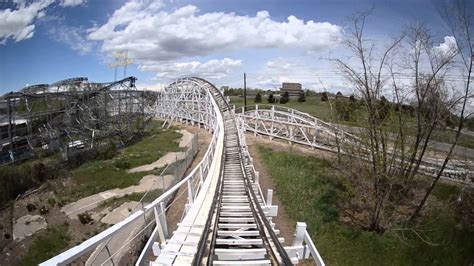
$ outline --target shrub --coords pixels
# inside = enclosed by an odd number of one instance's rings
[[[40,210],[40,214],[43,215],[47,214],[48,212],[49,214],[49,210],[44,206],[42,206]]]
[[[262,101],[262,95],[261,97],[260,93],[257,93],[255,97],[255,103],[261,103]]]
[[[380,100],[377,105],[378,113],[378,119],[381,121],[385,120],[389,114],[389,103],[387,99],[383,96],[381,96]]]
[[[53,206],[55,205],[56,201],[54,198],[48,198],[48,200],[47,200],[50,205]]]
[[[121,159],[114,161],[113,165],[118,168],[121,169],[125,170],[130,168],[131,166],[130,162],[124,159]]]
[[[32,212],[32,211],[36,210],[36,206],[34,204],[30,203],[29,202],[26,206],[26,208],[28,212]]]
[[[305,102],[306,100],[305,92],[300,92],[298,99],[298,102]]]
[[[350,95],[349,100],[351,103],[356,103],[357,101],[354,95]]]
[[[83,212],[85,213],[78,214],[79,221],[83,224],[88,224],[92,222],[93,220],[91,216],[88,212]]]
[[[289,102],[289,95],[288,91],[285,91],[282,96],[280,100],[281,105],[282,104],[287,104],[285,103]]]
[[[273,94],[274,93],[270,93],[270,95],[268,97],[268,103],[272,104],[275,103],[275,98]]]
[[[335,109],[337,114],[341,120],[348,121],[350,120],[350,114],[349,105],[342,99],[336,99],[335,104]]]
[[[329,100],[327,92],[323,92],[322,94],[321,92],[321,101],[324,102],[328,101]]]

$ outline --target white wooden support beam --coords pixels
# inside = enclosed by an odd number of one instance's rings
[[[299,246],[303,244],[304,236],[305,238],[306,228],[307,227],[306,223],[302,222],[297,222],[296,229],[295,237],[293,242],[293,246]]]
[[[156,242],[154,244],[153,242],[152,249],[154,256],[158,257],[160,255],[161,251],[160,244]]]
[[[201,166],[200,165],[199,170],[200,185],[201,188],[202,186],[204,181],[203,178],[203,171]]]
[[[187,183],[188,185],[188,203],[191,204],[192,204],[194,200],[193,195],[192,186],[191,179],[188,179]]]
[[[166,211],[165,204],[162,200],[162,202],[160,202],[160,208],[161,212],[159,217],[162,228],[165,238],[169,237],[168,236],[168,230],[166,216]]]
[[[159,241],[161,243],[165,243],[166,240],[164,234],[161,222],[159,218],[160,215],[156,207],[153,208],[154,212],[156,225],[158,233]]]
[[[272,189],[268,189],[267,192],[267,197],[266,202],[267,206],[271,206],[272,205],[273,191]]]

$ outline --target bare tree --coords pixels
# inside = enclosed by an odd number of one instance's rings
[[[460,111],[459,120],[455,134],[454,140],[444,160],[442,165],[433,181],[426,191],[425,195],[417,206],[410,218],[409,221],[413,221],[417,217],[418,217],[428,198],[440,178],[450,159],[454,149],[457,144],[463,128],[465,120],[466,109],[466,105],[470,95],[470,82],[472,73],[472,69],[474,57],[474,44],[472,39],[473,35],[473,18],[469,11],[472,10],[473,5],[463,0],[455,0],[453,1],[445,2],[443,7],[440,13],[445,20],[455,40],[456,44],[457,53],[459,56],[460,68],[465,78],[463,94],[460,100]]]
[[[364,29],[367,18],[373,10],[371,10],[357,14],[351,20],[352,25],[349,37],[344,42],[345,46],[351,51],[354,56],[353,60],[345,61],[341,59],[335,59],[337,66],[355,87],[363,100],[365,108],[367,112],[367,124],[366,128],[368,135],[366,146],[369,148],[359,150],[360,155],[353,158],[361,158],[368,159],[369,165],[368,173],[372,179],[373,199],[373,205],[371,209],[369,230],[379,231],[383,231],[380,225],[380,220],[384,202],[390,190],[386,186],[388,177],[387,135],[383,128],[384,117],[382,115],[384,111],[380,104],[380,98],[383,94],[383,90],[386,80],[382,72],[387,61],[391,55],[400,44],[403,39],[403,36],[397,38],[384,49],[381,53],[377,53],[375,45],[366,40],[364,34]]]
[[[352,30],[344,43],[354,57],[348,60],[335,59],[336,65],[356,89],[364,104],[367,115],[366,120],[360,124],[366,132],[362,140],[366,144],[358,149],[346,148],[342,150],[353,152],[350,160],[363,160],[358,165],[366,168],[358,172],[370,176],[372,191],[369,230],[381,232],[385,229],[380,219],[392,219],[398,206],[392,206],[395,211],[390,215],[384,213],[387,201],[395,191],[402,193],[409,190],[427,154],[430,142],[437,131],[443,129],[445,116],[450,114],[455,105],[444,80],[457,53],[454,48],[442,53],[435,51],[430,31],[422,24],[411,25],[398,37],[392,40],[383,50],[364,36],[364,27],[371,10],[354,16],[352,20]],[[402,111],[396,112],[395,117],[391,117],[392,112],[391,105],[384,96],[393,91],[395,105],[401,107],[410,98],[414,100],[413,106],[415,118],[415,125]],[[441,176],[446,164],[438,174]]]
[[[435,130],[439,127],[444,118],[440,118],[442,111],[453,108],[452,100],[447,98],[447,89],[443,81],[456,53],[454,46],[442,53],[437,52],[434,48],[432,38],[428,29],[423,24],[416,24],[408,27],[407,32],[407,42],[408,57],[405,62],[408,71],[405,75],[412,77],[412,83],[411,85],[415,100],[416,130],[414,137],[414,142],[409,145],[408,155],[403,153],[400,154],[404,163],[407,156],[406,163],[401,165],[402,174],[405,184],[413,179],[418,172],[421,163],[426,154],[428,146]]]

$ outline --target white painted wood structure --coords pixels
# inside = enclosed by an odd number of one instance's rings
[[[212,133],[211,142],[204,156],[194,169],[178,183],[152,202],[120,222],[74,247],[42,263],[41,265],[63,265],[75,263],[123,230],[130,230],[128,226],[138,219],[153,215],[152,224],[154,228],[136,265],[144,265],[152,252],[157,258],[149,264],[156,265],[194,265],[206,263],[220,265],[244,265],[297,264],[299,260],[312,257],[318,265],[325,265],[311,239],[304,223],[298,223],[296,237],[292,246],[283,247],[281,243],[282,239],[277,236],[279,232],[271,220],[277,213],[278,208],[272,204],[272,191],[268,192],[266,202],[259,185],[258,174],[254,167],[245,142],[245,137],[238,119],[234,119],[234,115],[220,92],[210,82],[197,78],[183,78],[169,85],[160,95],[154,110],[156,116],[162,117],[169,123],[176,121],[202,126]],[[187,200],[183,217],[176,232],[167,233],[166,210],[165,202],[181,188],[187,188]]]
[[[352,154],[343,150],[349,147],[368,151],[367,145],[360,139],[356,136],[343,130],[342,127],[325,122],[308,114],[289,108],[271,105],[256,105],[254,106],[248,106],[245,111],[241,107],[236,112],[241,123],[242,128],[256,136],[259,135],[267,136],[271,139],[275,138],[310,147],[333,152],[341,151],[343,153]],[[442,175],[442,179],[474,186],[474,164],[470,161],[454,160],[450,160]],[[420,172],[429,176],[435,176],[443,161],[425,157],[420,167]]]

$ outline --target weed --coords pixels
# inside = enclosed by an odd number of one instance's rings
[[[32,211],[36,210],[36,206],[35,205],[31,203],[27,203],[26,208],[28,212],[32,212]]]
[[[93,220],[91,216],[88,212],[85,212],[77,215],[79,220],[82,224],[88,224],[92,222]]]
[[[42,206],[40,209],[40,214],[43,215],[50,213],[49,212],[49,210],[45,207],[47,206]]]
[[[47,202],[52,206],[54,206],[56,204],[56,200],[53,198],[48,198]]]

